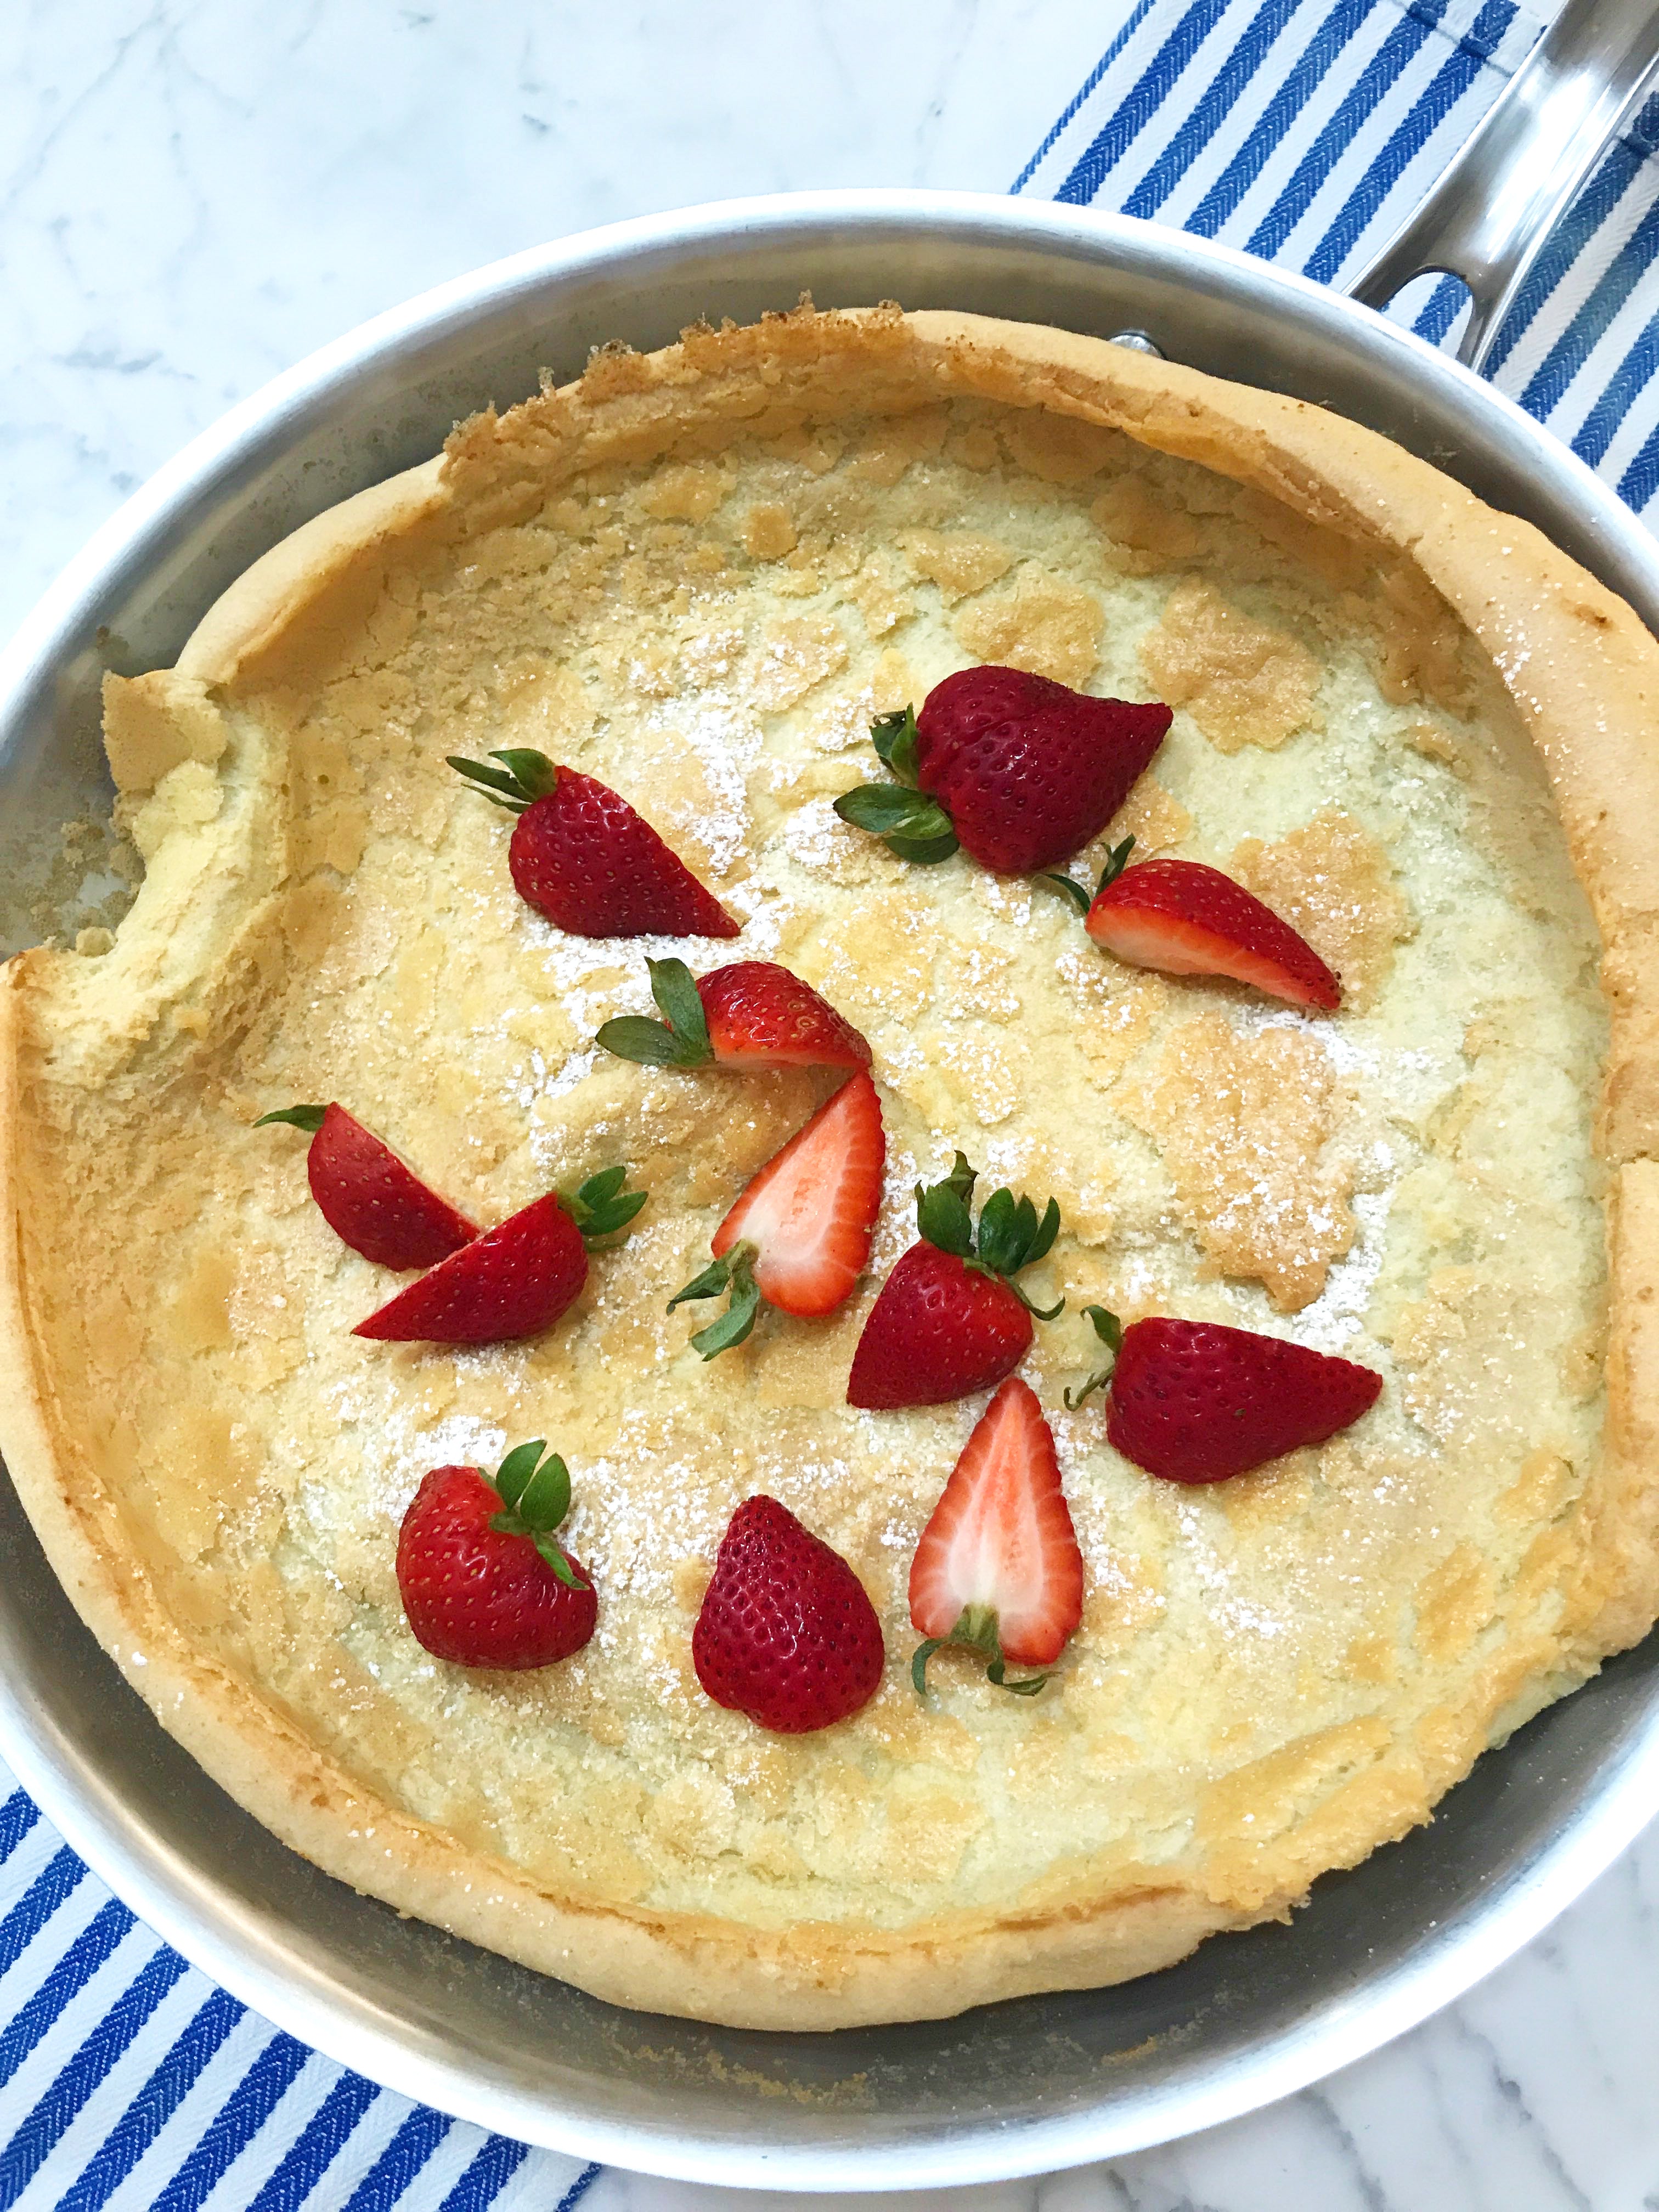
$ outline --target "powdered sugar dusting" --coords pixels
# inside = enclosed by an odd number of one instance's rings
[[[716,1911],[775,1927],[813,1916],[902,1925],[915,1898],[953,1905],[958,1860],[998,1895],[1130,1840],[1174,1853],[1194,1774],[1223,1775],[1304,1734],[1334,1702],[1392,1714],[1395,1677],[1421,1686],[1420,1654],[1364,1659],[1378,1591],[1395,1629],[1455,1544],[1473,1540],[1520,1444],[1494,1426],[1480,1360],[1500,1360],[1524,1420],[1582,1459],[1594,1417],[1567,1400],[1562,1347],[1594,1304],[1594,1252],[1577,1234],[1591,1022],[1550,962],[1565,895],[1516,900],[1486,843],[1467,834],[1464,769],[1481,732],[1460,724],[1455,763],[1398,774],[1404,715],[1378,698],[1363,650],[1319,647],[1322,731],[1221,752],[1185,714],[1159,754],[1160,842],[1230,854],[1238,839],[1376,969],[1375,997],[1316,1018],[1220,982],[1129,971],[1096,948],[1053,893],[951,861],[910,869],[833,814],[833,794],[872,765],[867,718],[963,664],[965,614],[927,574],[877,594],[903,529],[945,524],[988,548],[989,573],[1063,578],[1065,598],[1000,586],[1010,653],[1042,650],[1035,624],[1102,657],[1082,680],[1140,696],[1137,647],[1177,586],[1173,574],[1102,568],[1098,482],[1035,475],[1009,496],[1016,440],[975,417],[971,469],[939,437],[856,478],[834,441],[677,463],[653,508],[624,477],[482,548],[409,688],[424,700],[416,765],[382,762],[367,709],[352,759],[369,825],[337,824],[282,1050],[262,1089],[297,1075],[383,1108],[388,1139],[484,1223],[586,1162],[627,1159],[652,1201],[544,1338],[472,1352],[363,1344],[349,1332],[377,1293],[362,1266],[330,1253],[290,1169],[246,1203],[289,1302],[204,1302],[270,1336],[236,1346],[239,1385],[264,1360],[272,1554],[319,1649],[350,1655],[317,1726],[362,1739],[415,1809],[544,1880],[644,1910]],[[959,1145],[993,1188],[1060,1198],[1063,1233],[1028,1287],[1068,1301],[1023,1364],[1052,1419],[1087,1572],[1086,1618],[1041,1699],[1010,1700],[947,1662],[939,1705],[921,1705],[905,1680],[907,1558],[985,1401],[877,1415],[845,1405],[847,1364],[877,1285],[915,1237],[914,1184],[945,1175]],[[699,973],[738,958],[782,958],[871,1037],[890,1146],[869,1274],[848,1309],[817,1326],[767,1313],[748,1343],[705,1365],[686,1340],[707,1314],[666,1309],[744,1182],[801,1122],[829,1078],[636,1068],[595,1048],[606,1019],[653,1012],[646,961],[673,957]],[[1228,1321],[1363,1359],[1386,1376],[1382,1401],[1347,1438],[1201,1495],[1151,1480],[1109,1449],[1102,1398],[1062,1410],[1097,1349],[1079,1309],[1087,1302]],[[578,1659],[519,1680],[437,1666],[411,1644],[396,1607],[394,1532],[423,1474],[447,1462],[482,1467],[536,1435],[567,1457],[574,1487],[566,1537],[601,1589],[599,1632]],[[777,1745],[702,1696],[689,1652],[701,1589],[733,1509],[766,1489],[852,1560],[881,1610],[891,1664],[877,1704],[823,1742]],[[515,899],[495,830],[438,796],[448,716],[456,751],[541,735],[632,799],[742,925],[732,942],[568,938]],[[1254,570],[1264,619],[1279,586],[1271,548]],[[1344,810],[1310,839],[1311,811]]]

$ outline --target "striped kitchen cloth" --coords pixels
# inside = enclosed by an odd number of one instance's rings
[[[152,1936],[79,1863],[0,1768],[0,2212],[188,2212],[210,2203],[213,2212],[572,2212],[599,2171],[448,2120],[319,2057],[242,2008]],[[1119,209],[1216,238],[1340,285],[1389,237],[1480,118],[1536,35],[1540,21],[1507,0],[1137,0],[1096,67],[1014,183],[1014,191]],[[1605,159],[1541,258],[1496,349],[1496,380],[1644,511],[1659,487],[1659,299],[1646,279],[1659,244],[1659,98]],[[1434,343],[1454,343],[1462,288],[1430,279],[1395,310]]]
[[[252,2013],[155,1938],[69,1850],[0,1766],[0,2206],[54,2207],[67,2212],[191,2212],[207,2203],[220,2212],[573,2212],[600,2172],[583,2161],[526,2148],[416,2105],[325,2060]]]
[[[1080,205],[1096,204],[1215,239],[1341,288],[1353,279],[1420,201],[1537,37],[1540,19],[1506,0],[1138,0],[1104,55],[1016,180],[1014,191]],[[1649,100],[1588,183],[1535,264],[1487,363],[1493,381],[1564,440],[1638,511],[1646,513],[1659,488],[1659,307],[1651,275],[1659,240],[1659,94]],[[1391,312],[1430,341],[1455,349],[1466,303],[1462,284],[1448,276],[1414,284]]]

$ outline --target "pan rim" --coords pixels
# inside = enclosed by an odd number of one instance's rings
[[[164,1939],[263,2016],[332,2058],[449,2112],[521,2140],[678,2180],[812,2191],[957,2185],[1012,2179],[1133,2152],[1255,2110],[1370,2053],[1455,1999],[1531,1940],[1597,1876],[1659,1809],[1659,1708],[1592,1774],[1569,1819],[1520,1870],[1456,1922],[1432,1929],[1375,1981],[1331,1996],[1306,2022],[1218,2065],[1209,2081],[1176,2081],[1145,2093],[1131,2118],[1082,2111],[1017,2124],[988,2121],[951,2139],[836,2148],[676,2135],[672,2112],[650,2125],[550,2109],[547,2100],[480,2078],[477,2068],[418,2045],[416,2032],[320,1972],[307,1982],[235,1899],[186,1865],[18,1688],[12,1671],[0,1664],[0,1753],[73,1848]],[[1411,333],[1315,283],[1229,248],[1136,220],[994,195],[877,189],[726,200],[591,230],[489,264],[392,308],[319,349],[240,403],[168,461],[97,531],[0,651],[0,738],[9,729],[41,679],[85,642],[86,610],[118,575],[138,573],[166,543],[169,517],[206,495],[261,446],[278,452],[369,362],[418,340],[437,340],[559,280],[770,229],[781,234],[837,224],[896,235],[931,225],[970,235],[1049,240],[1058,252],[1229,285],[1269,289],[1292,312],[1409,366],[1447,403],[1518,437],[1556,496],[1576,503],[1644,590],[1632,600],[1651,627],[1659,617],[1659,546],[1605,484],[1517,405]],[[17,1630],[0,1597],[0,1660]]]

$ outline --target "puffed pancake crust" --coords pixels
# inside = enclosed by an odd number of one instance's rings
[[[1628,608],[1537,535],[1380,438],[1322,410],[1051,330],[893,308],[821,315],[806,307],[641,356],[607,349],[577,384],[459,427],[441,457],[325,513],[260,561],[205,617],[173,669],[107,684],[106,748],[146,878],[116,938],[26,952],[5,969],[0,1442],[52,1565],[124,1674],[221,1784],[300,1852],[362,1891],[623,2005],[791,2030],[941,2015],[1000,1997],[1132,1978],[1294,1905],[1313,1881],[1418,1824],[1480,1754],[1650,1628],[1658,1593],[1659,650]],[[1294,923],[1345,979],[1342,1011],[1309,1017],[1242,988],[1127,969],[1095,948],[1061,897],[969,863],[907,866],[830,805],[872,770],[868,722],[977,661],[1176,708],[1172,732],[1105,838],[1224,866]],[[1068,1300],[1024,1367],[1051,1419],[1087,1575],[1084,1621],[1041,1697],[1006,1697],[966,1653],[936,1656],[930,1707],[909,1682],[908,1559],[982,1401],[873,1415],[844,1403],[849,1357],[881,1278],[915,1232],[908,1192],[961,1147],[994,1182],[1059,1199],[1065,1226],[1031,1292]],[[740,1188],[812,1108],[812,1075],[640,1069],[592,1049],[603,1019],[649,1010],[643,955],[783,960],[868,1036],[889,1133],[889,1186],[869,1276],[828,1322],[765,1317],[746,1345],[705,1365],[686,1343],[708,1309],[665,1310]],[[349,1333],[395,1284],[335,1238],[307,1195],[302,1140],[255,1117],[307,1099],[341,1101],[478,1222],[621,1158],[651,1203],[550,1333],[477,1351],[366,1342]],[[1273,1331],[1379,1370],[1380,1403],[1332,1443],[1207,1489],[1154,1480],[1109,1449],[1100,1401],[1060,1408],[1092,1364],[1085,1302]],[[568,1662],[524,1674],[471,1672],[430,1658],[406,1628],[392,1570],[399,1519],[424,1472],[550,1437],[575,1485],[568,1539],[602,1593],[596,1638]],[[861,1713],[811,1736],[769,1736],[699,1690],[690,1633],[728,1516],[763,1489],[853,1563],[883,1622],[886,1679]],[[621,790],[743,923],[733,945],[567,937],[516,896],[505,865],[508,827],[444,762],[531,745]]]

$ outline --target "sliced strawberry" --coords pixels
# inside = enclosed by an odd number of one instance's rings
[[[862,1034],[804,981],[775,963],[735,963],[702,977],[696,987],[704,1008],[714,1060],[720,1064],[745,1067],[775,1065],[820,1066],[865,1070],[872,1065],[872,1049]]]
[[[683,1302],[731,1293],[726,1313],[690,1339],[706,1360],[748,1338],[763,1302],[797,1317],[820,1317],[836,1310],[851,1292],[866,1264],[882,1192],[885,1146],[879,1100],[871,1078],[862,1071],[842,1086],[752,1179],[712,1238],[713,1264],[670,1300],[670,1310]]]
[[[933,688],[921,711],[884,715],[872,727],[874,747],[897,781],[860,787],[835,801],[842,818],[882,836],[899,858],[931,865],[962,848],[988,869],[1016,875],[1053,867],[1086,845],[1115,813],[1158,749],[1173,719],[1168,706],[1093,697],[1048,678],[1006,667],[987,665],[958,672]]]
[[[984,1653],[993,1683],[1022,1694],[1036,1694],[1046,1679],[1006,1681],[1003,1662],[1048,1668],[1081,1620],[1083,1567],[1049,1428],[1033,1390],[1018,1377],[1005,1381],[976,1425],[920,1539],[910,1571],[908,1591],[912,1624],[927,1640],[915,1656],[912,1677],[924,1695],[927,1661],[943,1643],[965,1644]]]
[[[595,1631],[598,1600],[591,1578],[553,1536],[569,1509],[570,1485],[566,1464],[556,1455],[543,1462],[544,1443],[539,1440],[509,1453],[492,1485],[472,1466],[447,1466],[428,1473],[403,1518],[395,1567],[406,1617],[417,1642],[439,1658],[472,1668],[526,1669],[556,1663],[586,1645]]]
[[[614,1167],[590,1178],[575,1193],[545,1194],[441,1261],[356,1327],[354,1334],[380,1340],[482,1343],[511,1340],[538,1333],[556,1322],[580,1292],[587,1275],[587,1247],[620,1231],[647,1200],[645,1192],[623,1193],[626,1168]]]
[[[823,1066],[860,1069],[871,1065],[871,1048],[863,1036],[802,979],[774,963],[754,961],[734,963],[695,981],[683,962],[647,959],[653,996],[665,1018],[660,1023],[644,1017],[617,1017],[601,1026],[595,1041],[603,1049],[641,1064],[688,1067],[713,1064],[743,1069],[771,1066]]]
[[[1085,927],[1096,941],[1127,963],[1176,975],[1223,975],[1293,1004],[1333,1010],[1341,1004],[1340,981],[1298,933],[1232,878],[1203,864],[1176,859],[1154,859],[1106,874],[1087,914]]]
[[[1227,1480],[1303,1446],[1318,1444],[1351,1425],[1376,1403],[1382,1378],[1367,1367],[1279,1338],[1220,1325],[1160,1316],[1136,1322],[1124,1330],[1103,1308],[1090,1307],[1097,1333],[1117,1352],[1114,1366],[1094,1378],[1068,1405],[1079,1405],[1092,1389],[1109,1383],[1107,1437],[1116,1450],[1147,1472],[1180,1483],[1200,1484]]]
[[[376,1264],[397,1270],[430,1267],[477,1236],[477,1229],[428,1187],[387,1146],[338,1104],[296,1106],[261,1115],[253,1127],[285,1123],[313,1133],[307,1170],[313,1197],[330,1225],[349,1247]]]
[[[835,1310],[850,1293],[866,1264],[880,1200],[884,1165],[884,1133],[878,1097],[867,1073],[850,1079],[750,1182],[711,1240],[715,1259],[727,1258],[744,1242],[754,1246],[753,1273],[767,1302],[795,1316],[819,1316]]]
[[[422,1340],[449,1343],[486,1343],[527,1336],[550,1326],[578,1295],[586,1278],[588,1255],[581,1235],[556,1195],[549,1194],[532,1203],[439,1264],[356,1326],[354,1334],[381,1340]]]
[[[693,1633],[692,1653],[698,1680],[710,1698],[774,1732],[799,1735],[830,1726],[859,1711],[878,1687],[885,1656],[880,1626],[867,1595],[848,1564],[772,1498],[763,1495],[747,1499],[732,1516]]]
[[[990,1388],[1012,1372],[1030,1348],[1034,1333],[1030,1316],[1008,1285],[969,1269],[962,1258],[919,1241],[896,1261],[865,1324],[852,1363],[846,1396],[850,1406],[883,1411],[947,1401]]]
[[[574,935],[603,938],[652,934],[732,938],[740,927],[649,824],[614,790],[531,749],[512,749],[491,754],[500,769],[450,756],[447,763],[484,789],[486,795],[520,817],[509,847],[509,867],[516,887],[526,902],[561,928]]]
[[[1049,1251],[1060,1225],[1058,1207],[1051,1198],[1040,1221],[1031,1200],[1000,1188],[984,1202],[975,1237],[969,1204],[976,1174],[959,1152],[950,1177],[916,1193],[921,1240],[900,1257],[875,1302],[856,1347],[848,1387],[848,1404],[885,1410],[950,1401],[992,1386],[1012,1372],[1032,1342],[1031,1316],[1051,1320],[1062,1310],[1063,1300],[1047,1310],[1032,1305],[1009,1278]]]

